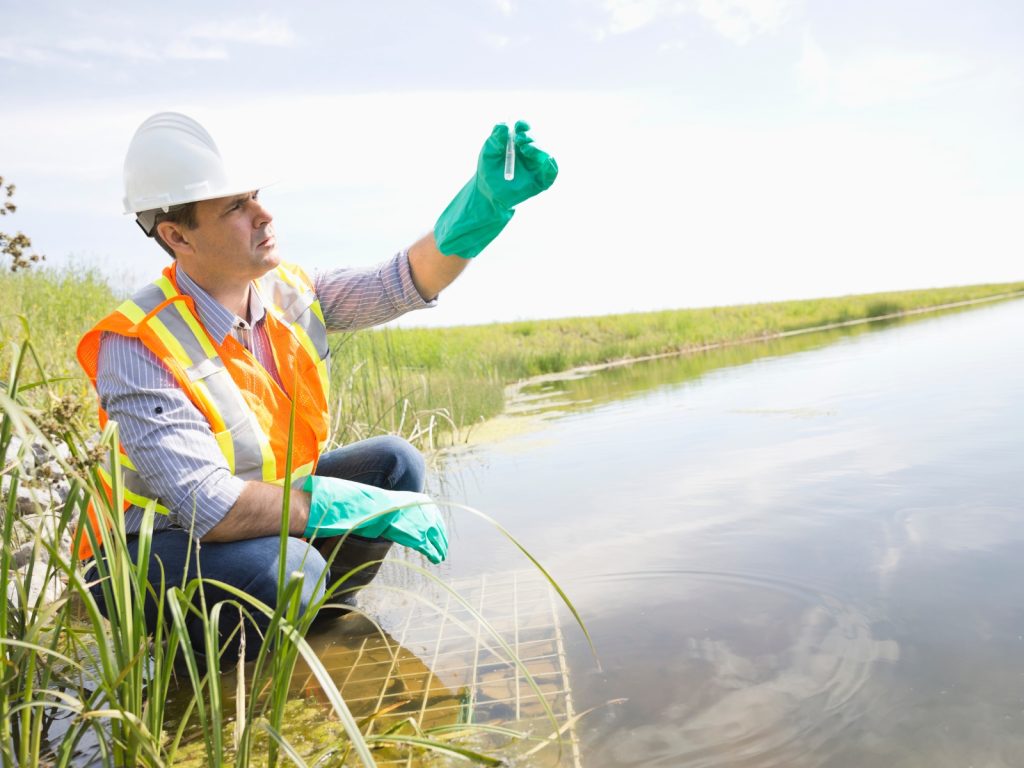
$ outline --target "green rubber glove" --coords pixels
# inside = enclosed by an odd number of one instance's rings
[[[431,502],[401,509],[392,520],[387,529],[382,533],[381,537],[418,551],[425,555],[434,565],[445,560],[448,549],[448,541],[444,522],[436,505]],[[418,496],[430,501],[425,495],[408,493],[409,496]]]
[[[504,178],[505,160],[508,136],[508,125],[497,124],[480,152],[476,174],[463,188],[443,212],[435,225],[434,231],[437,248],[444,254],[472,258],[482,251],[501,231],[514,214],[513,207],[550,187],[557,175],[558,169],[555,159],[533,145],[533,139],[526,134],[530,127],[525,121],[517,121],[514,128],[515,162],[514,178],[508,181]]]
[[[435,564],[445,559],[448,545],[444,521],[436,505],[424,494],[401,491],[391,491],[347,480],[311,475],[305,481],[303,489],[311,494],[310,512],[304,536],[308,538],[338,536],[352,531],[368,538],[385,538],[421,552]]]

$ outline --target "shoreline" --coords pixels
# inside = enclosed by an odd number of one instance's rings
[[[907,310],[872,317],[860,318],[805,328],[692,346],[668,352],[577,366],[560,372],[544,374],[523,379],[504,387],[504,409],[500,414],[466,428],[464,438],[440,449],[439,454],[472,447],[531,431],[540,426],[544,419],[541,415],[531,416],[512,412],[523,390],[530,386],[582,377],[598,371],[655,360],[682,356],[701,352],[860,325],[987,303],[1024,298],[1024,291],[1014,292]]]
[[[888,320],[997,301],[1024,298],[1024,290],[1013,293],[1001,294],[939,305],[906,310],[872,317],[862,318],[799,329],[692,346],[673,351],[574,367],[563,371],[526,378],[505,387],[506,409],[524,387],[535,384],[561,380],[615,367],[653,360],[679,356],[733,346],[771,340]]]

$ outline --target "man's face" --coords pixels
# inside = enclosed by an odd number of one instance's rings
[[[279,264],[271,214],[259,203],[257,191],[229,197],[199,202],[196,208],[197,228],[188,231],[187,238],[194,249],[183,265],[191,275],[194,270],[205,275],[227,280],[249,280],[262,276]]]

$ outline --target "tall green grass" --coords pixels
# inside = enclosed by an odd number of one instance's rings
[[[82,389],[84,379],[74,357],[78,339],[105,314],[113,309],[121,298],[97,270],[73,267],[61,268],[36,268],[0,275],[0,344],[9,339],[18,339],[23,333],[22,317],[31,325],[34,351],[51,379],[67,376],[76,377],[78,389]],[[10,354],[3,357],[5,367],[10,364]]]
[[[147,506],[134,561],[130,555],[123,513],[123,489],[117,461],[109,497],[102,486],[97,463],[116,454],[117,428],[113,421],[93,443],[73,400],[56,392],[24,322],[22,335],[2,337],[9,362],[0,402],[0,472],[9,486],[0,517],[4,543],[0,556],[0,766],[64,766],[99,763],[106,766],[173,766],[189,729],[201,733],[200,763],[207,766],[305,764],[310,752],[291,743],[287,720],[289,683],[299,656],[320,684],[341,727],[332,744],[314,745],[321,758],[351,755],[361,766],[375,765],[371,745],[455,755],[484,765],[498,763],[442,733],[390,730],[370,736],[352,716],[334,681],[305,639],[317,611],[347,588],[345,578],[330,585],[312,611],[300,612],[301,575],[283,572],[290,506],[287,492],[282,507],[280,571],[276,604],[269,607],[234,587],[199,576],[168,588],[172,575],[149,582],[154,504]],[[32,444],[42,448],[46,459],[57,461],[72,484],[66,503],[52,512],[52,532],[34,532],[35,557],[18,570],[12,545],[20,516],[16,496],[19,484],[48,481],[32,473],[26,456]],[[90,529],[75,525],[90,502],[106,527],[97,576],[107,619],[85,580],[83,569],[60,544],[64,534],[89,535],[94,552],[100,548]],[[246,618],[262,613],[268,625],[261,635],[244,637],[244,642],[258,647],[254,663],[224,657],[219,618],[230,607]],[[509,646],[464,599],[462,603],[491,634],[539,695],[539,688]],[[221,684],[224,663],[236,671],[235,708],[226,710]],[[53,602],[33,587],[41,570],[43,583],[56,579],[68,584],[64,596]],[[183,717],[168,712],[173,689],[179,698],[184,688],[190,700]],[[187,624],[191,620],[202,628],[204,660],[192,646]],[[147,629],[143,608],[148,597],[156,602],[158,618],[155,628]],[[210,606],[205,592],[215,586],[233,598]],[[50,407],[32,407],[28,395]],[[559,728],[548,706],[553,733]]]

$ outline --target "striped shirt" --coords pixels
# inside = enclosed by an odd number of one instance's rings
[[[237,500],[246,481],[232,475],[206,420],[180,387],[168,368],[139,340],[105,332],[101,338],[96,386],[101,404],[111,420],[118,422],[121,444],[150,490],[170,511],[169,516],[156,515],[154,530],[178,526],[201,538],[224,517]],[[424,301],[413,283],[406,250],[376,267],[365,269],[336,268],[313,274],[314,290],[320,301],[328,332],[351,331],[384,323],[415,309],[435,306],[436,300]],[[246,347],[280,384],[266,328],[264,303],[255,287],[250,291],[249,321],[239,317],[216,301],[178,266],[177,276],[180,292],[193,298],[200,321],[219,344],[230,334]],[[137,531],[141,525],[142,509],[132,506],[125,512],[126,531]]]

